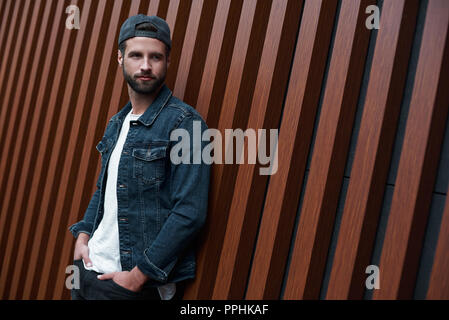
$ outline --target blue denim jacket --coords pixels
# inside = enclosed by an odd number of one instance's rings
[[[170,150],[178,141],[170,141],[170,133],[177,128],[188,130],[192,146],[193,132],[193,121],[201,121],[201,134],[208,128],[197,111],[180,100],[172,96],[172,92],[164,84],[155,100],[139,119],[131,122],[129,132],[122,153],[119,166],[117,183],[118,220],[121,264],[123,270],[130,270],[137,265],[140,270],[150,277],[148,285],[154,286],[169,282],[176,282],[195,277],[195,237],[205,221],[207,209],[210,169],[210,165],[202,164],[173,164],[170,160]],[[97,182],[97,189],[88,206],[83,219],[69,228],[76,238],[81,231],[92,236],[102,219],[104,207],[104,196],[108,161],[118,138],[124,119],[131,109],[129,101],[125,107],[110,119],[102,139],[96,147],[101,155],[101,169]],[[193,158],[193,148],[190,148],[190,157]],[[201,152],[205,143],[201,142],[202,149],[194,152]]]

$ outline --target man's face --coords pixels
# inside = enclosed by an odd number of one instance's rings
[[[166,54],[166,49],[164,43],[156,39],[144,37],[135,37],[127,40],[124,57],[119,50],[118,56],[119,62],[123,67],[124,78],[132,89],[139,94],[154,94],[161,86],[164,83],[169,62],[169,58]]]

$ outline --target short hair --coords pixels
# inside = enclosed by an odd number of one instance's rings
[[[147,22],[144,22],[137,25],[136,26],[136,30],[147,31],[157,31],[157,30],[151,23]],[[120,44],[118,48],[121,52],[123,56],[124,56],[126,48],[126,40],[121,43]],[[166,56],[168,57],[170,54],[170,48],[165,44],[164,43],[166,50]]]

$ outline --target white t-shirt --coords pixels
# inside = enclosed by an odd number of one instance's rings
[[[89,252],[89,257],[92,262],[92,267],[83,266],[88,270],[92,270],[101,273],[105,273],[118,272],[122,271],[120,262],[119,241],[118,220],[117,213],[118,209],[116,188],[119,163],[123,148],[125,142],[129,131],[130,121],[136,121],[141,115],[132,114],[132,109],[126,117],[124,121],[115,147],[110,157],[107,172],[107,177],[104,204],[104,215],[98,227],[88,242]],[[158,287],[161,299],[168,300],[172,298],[176,291],[176,286],[173,282],[165,285]]]

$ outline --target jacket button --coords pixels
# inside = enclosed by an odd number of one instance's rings
[[[125,185],[124,184],[120,184],[119,187],[121,188],[125,188]]]

